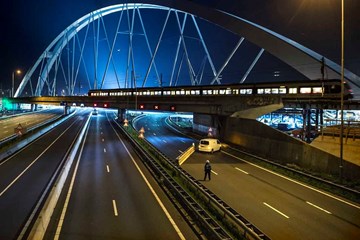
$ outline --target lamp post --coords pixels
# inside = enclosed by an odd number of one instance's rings
[[[342,181],[343,173],[343,146],[344,118],[344,68],[344,0],[341,0],[341,104],[340,102],[341,108],[341,120],[340,139],[340,167],[339,165],[340,171],[339,173],[340,181]]]
[[[17,71],[13,71],[12,74],[12,86],[11,97],[14,97],[14,88],[15,74],[19,75],[20,73],[21,75],[21,70],[15,70]]]

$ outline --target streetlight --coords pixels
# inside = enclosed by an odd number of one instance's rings
[[[20,73],[21,75],[21,70],[15,70],[17,71],[13,71],[12,74],[12,88],[11,97],[14,97],[14,88],[15,74],[19,75]]]
[[[340,167],[339,165],[340,171],[340,180],[342,180],[343,170],[343,136],[344,118],[343,114],[344,108],[344,0],[341,0],[341,120],[340,139]]]

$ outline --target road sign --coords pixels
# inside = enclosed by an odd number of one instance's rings
[[[26,133],[27,129],[27,128],[22,126],[20,122],[16,128],[14,128],[14,133],[18,135],[19,136],[20,136]]]

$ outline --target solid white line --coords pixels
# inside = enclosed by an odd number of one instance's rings
[[[235,169],[242,172],[246,174],[250,174],[249,173],[237,167],[235,167]]]
[[[360,206],[354,204],[337,197],[330,194],[317,189],[302,183],[287,177],[272,171],[259,166],[240,158],[236,156],[226,152],[227,151],[221,151],[224,153],[235,158],[247,163],[253,166],[268,172],[285,179],[292,182],[309,189],[319,193],[336,200],[346,204],[355,208],[360,209]]]
[[[60,234],[65,217],[65,216],[70,198],[75,180],[78,169],[79,164],[82,154],[84,147],[86,141],[87,135],[89,128],[88,128],[86,132],[84,140],[81,147],[80,151],[75,167],[71,180],[70,184],[66,197],[64,205],[57,227],[56,232],[54,236],[54,240],[58,240],[60,236]]]
[[[37,161],[51,146],[63,135],[70,129],[75,122],[74,123],[70,125],[67,129],[54,140],[44,151],[40,153],[40,155],[29,164],[14,180],[0,193],[0,197],[18,180],[35,162],[37,162]]]
[[[218,173],[212,170],[210,171],[216,175],[218,175]]]
[[[289,217],[280,211],[268,204],[264,202],[262,203],[271,209],[278,213],[284,217],[289,219]]]
[[[322,211],[323,211],[328,214],[331,214],[331,212],[324,209],[310,202],[306,201],[306,203]]]
[[[106,166],[108,174],[110,171],[109,166],[107,164]]]
[[[144,174],[127,148],[125,144],[120,137],[113,127],[112,125],[111,125],[121,143],[125,149],[128,155],[132,160],[133,163],[144,180],[151,192],[162,209],[170,222],[174,228],[181,240],[186,240],[186,239],[177,225],[171,216],[162,202],[149,182]]]
[[[112,200],[113,208],[115,217],[116,216],[118,216],[118,212],[116,204],[116,201],[114,200]]]

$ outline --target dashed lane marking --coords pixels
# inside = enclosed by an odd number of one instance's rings
[[[116,204],[116,201],[114,200],[112,200],[113,208],[115,217],[116,216],[118,216],[118,212]]]
[[[275,208],[265,202],[262,203],[274,211],[286,218],[289,219],[289,216],[288,216]]]
[[[249,174],[249,173],[237,167],[234,168],[239,171],[244,173],[245,174]]]
[[[310,202],[306,201],[306,203],[324,212],[328,214],[331,214],[331,212],[324,209]]]

